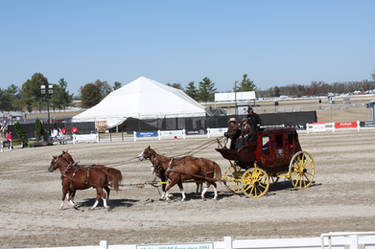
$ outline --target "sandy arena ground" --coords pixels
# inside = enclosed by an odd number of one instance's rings
[[[141,183],[153,179],[148,161],[141,162],[132,159],[150,144],[157,152],[167,155],[175,155],[189,151],[208,141],[207,139],[123,142],[99,144],[73,144],[34,148],[17,149],[0,153],[0,245],[5,248],[14,247],[31,247],[97,245],[100,240],[108,240],[110,244],[131,244],[206,241],[222,240],[224,236],[231,236],[235,239],[305,237],[319,236],[321,233],[335,231],[370,231],[375,229],[375,130],[363,130],[359,132],[344,132],[312,134],[300,134],[300,140],[303,150],[307,151],[315,158],[316,174],[313,185],[305,190],[295,191],[289,181],[282,181],[272,186],[267,195],[258,199],[252,199],[228,192],[222,183],[219,187],[219,197],[217,201],[212,200],[213,193],[211,188],[206,201],[202,201],[199,195],[194,194],[196,184],[186,183],[187,201],[181,202],[178,187],[173,187],[173,201],[159,201],[158,190],[150,186],[143,188],[123,188],[118,192],[111,192],[110,210],[103,209],[101,202],[98,209],[92,211],[88,209],[94,202],[96,191],[92,189],[77,192],[76,200],[82,207],[78,210],[68,207],[66,202],[65,210],[59,210],[61,194],[61,181],[59,172],[46,172],[52,156],[60,154],[62,150],[68,150],[80,164],[104,164],[120,169],[124,177],[123,183]],[[213,149],[217,146],[213,144],[194,155],[215,160],[225,170],[229,163]]]

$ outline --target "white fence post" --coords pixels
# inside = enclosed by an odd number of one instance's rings
[[[4,152],[4,146],[3,141],[0,141],[0,151],[3,152]]]
[[[182,133],[184,133],[182,135],[183,139],[186,139],[186,130],[184,129],[182,129]]]
[[[224,249],[232,249],[232,240],[231,236],[224,236]]]
[[[355,235],[351,235],[349,236],[350,240],[350,249],[358,249],[358,241],[359,243],[358,239],[358,235],[356,233]]]
[[[210,138],[210,128],[207,128],[207,137]]]
[[[357,130],[359,133],[360,129],[360,122],[361,121],[357,120]]]
[[[133,131],[133,139],[135,143],[136,140],[136,131]]]
[[[162,131],[158,130],[158,140],[161,140],[161,132]]]
[[[99,244],[100,248],[104,249],[108,249],[108,241],[106,240],[102,240],[102,242],[101,240]]]

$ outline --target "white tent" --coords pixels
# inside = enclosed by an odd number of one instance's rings
[[[187,95],[181,90],[165,85],[145,77],[139,77],[139,78],[112,92],[99,103],[91,108],[73,117],[71,122],[83,122],[106,121],[108,128],[114,127],[120,124],[130,117],[140,119],[172,118],[173,117],[190,117],[205,116],[206,112],[204,107]]]

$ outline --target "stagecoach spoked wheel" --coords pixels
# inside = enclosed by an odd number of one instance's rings
[[[293,186],[298,189],[305,189],[310,186],[314,178],[315,172],[314,161],[310,154],[306,152],[302,151],[298,151],[292,158],[290,162],[289,168],[289,172],[288,176]]]
[[[243,192],[246,196],[253,198],[257,198],[262,196],[267,193],[270,183],[268,174],[262,169],[258,167],[254,167],[247,170],[243,175],[241,179],[241,184]]]
[[[242,192],[241,183],[241,177],[242,175],[241,168],[234,163],[233,163],[230,161],[231,166],[225,171],[223,178],[225,180],[224,183],[227,189],[232,192],[237,194]]]

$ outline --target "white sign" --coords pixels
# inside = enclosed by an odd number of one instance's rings
[[[161,137],[181,137],[185,139],[186,138],[186,134],[185,129],[181,129],[183,130],[164,130],[160,131],[160,130],[158,131],[159,135],[159,139],[160,141]]]
[[[136,249],[214,249],[213,244],[214,243],[190,243],[188,244],[165,244],[147,245],[138,245],[137,244]]]
[[[209,139],[212,136],[223,136],[224,134],[228,129],[229,128],[207,128],[207,135]]]
[[[215,102],[226,101],[236,101],[234,100],[241,101],[246,101],[255,100],[256,98],[255,91],[247,91],[245,92],[233,92],[219,93],[215,93]]]
[[[79,142],[98,142],[99,144],[99,137],[97,133],[93,134],[85,134],[83,135],[73,134],[73,144],[75,144]]]

